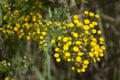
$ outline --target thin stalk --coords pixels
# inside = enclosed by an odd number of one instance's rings
[[[45,80],[43,76],[40,71],[39,71],[37,67],[33,66],[32,69],[34,73],[35,73],[39,80]]]
[[[45,72],[46,70],[48,80],[51,80],[51,66],[50,61],[51,63],[50,58],[50,56],[48,52],[48,48],[45,48],[44,51],[45,51],[46,59],[46,68]]]

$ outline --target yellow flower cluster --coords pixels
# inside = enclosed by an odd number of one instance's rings
[[[9,37],[13,38],[17,37],[18,39],[25,38],[27,40],[32,40],[36,41],[41,45],[42,45],[46,46],[46,42],[45,37],[46,37],[48,28],[52,23],[51,21],[48,21],[44,19],[42,19],[42,15],[39,13],[31,12],[27,14],[22,15],[21,16],[22,12],[21,10],[16,10],[12,12],[9,9],[8,13],[6,13],[3,17],[3,24],[4,25],[0,26],[0,31],[4,36],[6,38],[11,38]]]
[[[98,22],[95,20],[100,17],[99,16],[98,14],[94,14],[93,12],[85,11],[84,12],[85,17],[83,21],[80,21],[78,15],[74,15],[73,18],[73,22],[68,23],[66,26],[66,28],[62,35],[58,35],[55,39],[50,42],[55,45],[55,50],[54,57],[55,57],[57,62],[61,62],[59,61],[64,60],[72,64],[71,70],[75,70],[79,73],[81,72],[85,72],[87,67],[88,67],[89,63],[100,61],[101,59],[104,55],[105,46],[103,45],[104,41],[104,39],[101,34],[102,34],[102,32],[99,28],[98,26]],[[92,16],[92,20],[91,18]]]
[[[52,24],[51,21],[48,21],[42,18],[42,14],[41,16],[40,12],[36,11],[25,12],[20,9],[16,9],[12,10],[11,9],[10,5],[5,1],[3,0],[2,4],[3,10],[4,15],[1,17],[3,17],[2,21],[3,19],[2,23],[3,22],[1,26],[0,24],[0,31],[5,38],[10,38],[15,39],[15,38],[19,39],[23,39],[23,38],[27,40],[32,40],[37,41],[40,45],[44,46],[48,45],[46,43],[45,37],[46,38],[48,27]],[[35,5],[39,5],[41,9],[42,4],[40,1],[39,3],[35,3]],[[34,7],[33,5],[32,7]]]

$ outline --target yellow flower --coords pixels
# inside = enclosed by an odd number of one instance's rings
[[[57,48],[55,48],[55,51],[58,52],[60,50],[57,46]]]
[[[95,33],[97,32],[96,29],[92,29],[92,33],[96,34]]]
[[[89,55],[91,57],[95,56],[94,55],[94,53],[90,52]]]
[[[91,44],[92,46],[96,46],[96,42],[92,41]]]
[[[89,24],[90,28],[94,28],[95,27],[94,24]]]
[[[84,60],[84,64],[89,64],[89,61],[88,60]]]
[[[3,20],[6,20],[7,18],[6,14],[4,17],[3,15]]]
[[[99,24],[95,21],[91,22],[96,26]]]
[[[80,41],[76,41],[76,44],[79,45],[83,42]]]
[[[76,59],[77,62],[80,62],[81,61],[81,57],[77,56]]]
[[[85,30],[89,30],[90,29],[88,25],[84,25],[86,26],[83,26],[84,31]]]
[[[68,58],[67,61],[70,62],[71,60],[72,59]]]
[[[43,44],[43,41],[40,41],[39,44]]]
[[[78,22],[77,25],[78,27],[82,26],[82,22]]]
[[[102,42],[105,40],[103,39],[105,38],[101,37],[98,39]]]
[[[60,21],[59,23],[58,21],[56,24],[57,27],[60,27],[61,25]]]
[[[55,39],[52,39],[51,42],[53,44],[55,44]]]
[[[85,34],[89,35],[91,33],[89,31],[85,31]]]
[[[16,27],[14,27],[14,31],[18,31],[18,28]]]
[[[98,52],[103,53],[103,49],[102,48],[98,50],[100,51]]]
[[[100,61],[100,58],[97,58],[97,61]]]
[[[78,52],[78,55],[81,56],[84,54],[82,52]]]
[[[59,55],[60,54],[56,53],[54,55],[55,58],[59,57]]]
[[[43,31],[42,34],[43,35],[45,36],[46,34],[47,33]]]
[[[63,40],[63,42],[67,42],[68,41],[68,37],[64,37]]]
[[[85,15],[88,15],[89,13],[86,9],[84,12]]]
[[[88,65],[84,65],[82,66],[84,69],[88,67]]]
[[[97,18],[101,17],[97,14],[94,16]]]
[[[84,22],[85,24],[89,24],[90,22],[90,20],[89,19],[85,19]]]
[[[69,48],[69,46],[65,45],[64,44],[63,49],[67,51]]]
[[[91,38],[92,41],[97,42],[97,39],[93,37],[94,38]]]
[[[82,71],[79,69],[77,69],[77,72],[80,73]]]
[[[73,26],[74,28],[74,24],[73,23],[69,23],[68,26],[72,28]]]
[[[5,79],[3,80],[9,80],[9,77],[5,77]]]
[[[90,11],[89,16],[93,17],[95,15],[93,14],[95,13],[91,12]]]
[[[28,40],[32,39],[31,38],[29,35],[25,38]]]
[[[100,53],[100,57],[103,57],[104,55],[104,53]]]
[[[66,45],[71,45],[73,43],[70,41],[68,41]]]
[[[61,43],[58,43],[58,46],[61,46]]]
[[[81,72],[85,72],[85,69],[83,68],[82,67]]]
[[[57,39],[60,40],[62,39],[62,36],[58,36]]]
[[[97,31],[98,34],[102,34],[102,31],[100,30]]]
[[[42,39],[45,37],[41,36],[38,38]]]
[[[73,37],[77,38],[78,37],[78,33],[73,33]]]
[[[62,59],[58,58],[57,57],[56,62],[60,62],[61,60]]]
[[[101,49],[105,50],[106,49],[105,46],[101,46]]]
[[[79,49],[76,45],[74,48],[73,46],[73,51],[78,52],[79,50]]]
[[[40,34],[40,30],[37,30],[37,34]]]
[[[74,15],[73,17],[74,19],[78,19],[79,18],[78,15]]]
[[[74,23],[78,24],[76,23],[79,23],[79,20],[76,20],[75,18]]]
[[[73,66],[70,68],[73,70],[75,70],[75,67]]]
[[[70,53],[69,52],[65,52],[65,56],[68,57],[70,56]]]

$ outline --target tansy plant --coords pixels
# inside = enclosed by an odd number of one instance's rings
[[[102,31],[99,29],[97,20],[99,17],[99,15],[92,12],[87,11],[84,11],[84,18],[81,20],[80,20],[78,15],[74,15],[73,18],[74,19],[70,22],[65,21],[61,22],[51,21],[43,18],[39,11],[38,12],[30,11],[30,12],[25,14],[21,9],[18,9],[11,11],[10,6],[4,2],[3,7],[6,10],[3,10],[4,15],[3,16],[3,22],[1,27],[0,25],[0,33],[6,38],[15,38],[19,39],[32,40],[36,42],[41,46],[47,47],[48,43],[49,45],[51,40],[52,47],[54,47],[54,51],[52,51],[56,53],[53,54],[56,59],[57,63],[58,62],[64,61],[69,63],[72,65],[71,69],[77,71],[78,73],[83,72],[85,72],[87,68],[90,63],[96,63],[96,62],[101,60],[101,56],[102,58],[104,55],[105,46],[103,45],[104,41],[104,39],[102,36]]]
[[[86,10],[85,12],[84,10],[84,17],[83,21],[80,21],[78,15],[74,15],[73,17],[73,21],[67,24],[64,31],[63,31],[62,35],[60,35],[56,37],[56,41],[54,40],[50,41],[55,45],[55,49],[54,57],[55,57],[57,62],[61,62],[61,60],[65,61],[71,64],[72,65],[71,69],[74,70],[75,70],[79,73],[81,72],[85,72],[87,68],[90,63],[96,63],[96,62],[101,60],[101,56],[102,58],[104,55],[105,46],[103,45],[104,41],[104,39],[101,35],[102,33],[103,32],[99,29],[97,20],[99,17],[99,15],[92,12],[90,12]]]

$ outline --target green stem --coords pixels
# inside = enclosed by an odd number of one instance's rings
[[[51,67],[50,60],[50,56],[48,52],[48,48],[46,48],[44,49],[46,56],[46,67],[47,65],[46,69],[48,69],[46,71],[48,80],[51,80]]]

